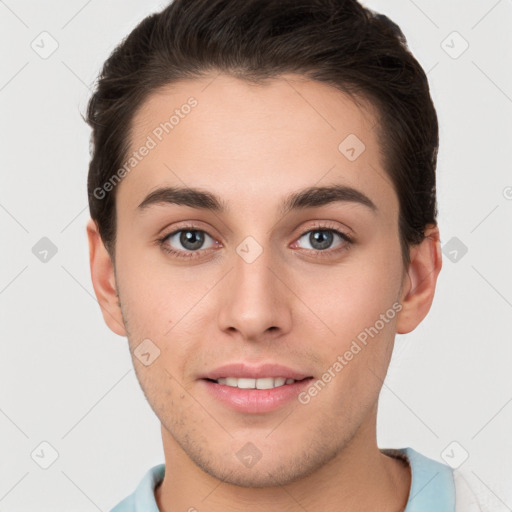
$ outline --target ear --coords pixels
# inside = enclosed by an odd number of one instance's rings
[[[434,296],[437,279],[442,266],[442,257],[438,225],[429,225],[425,231],[425,237],[422,242],[411,249],[411,261],[409,265],[401,295],[402,309],[397,316],[396,330],[397,334],[405,334],[414,330],[429,312]]]
[[[114,266],[101,238],[96,224],[94,220],[90,219],[87,224],[87,233],[89,245],[89,253],[91,276],[94,290],[103,315],[104,320],[108,327],[115,333],[121,336],[127,336],[118,298],[115,280]]]

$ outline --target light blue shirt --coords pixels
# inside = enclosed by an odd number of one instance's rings
[[[451,468],[443,464],[426,457],[410,448],[402,449],[382,449],[383,453],[406,460],[410,465],[412,477],[408,501],[404,512],[455,512],[455,486]],[[165,471],[165,464],[160,464],[150,469],[145,475],[134,492],[118,504],[111,512],[159,512],[154,495],[154,489],[163,479]]]

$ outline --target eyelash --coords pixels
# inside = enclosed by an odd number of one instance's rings
[[[319,224],[311,227],[300,235],[297,240],[301,238],[308,233],[318,231],[323,231],[333,233],[337,235],[345,242],[339,248],[322,250],[310,249],[306,250],[323,258],[326,253],[330,256],[344,250],[347,250],[355,241],[347,234],[327,224]],[[165,242],[172,236],[183,231],[193,231],[202,232],[208,234],[207,232],[192,225],[186,225],[163,236],[156,241],[163,250],[173,256],[184,259],[190,259],[198,257],[201,257],[202,250],[190,251],[175,250]]]

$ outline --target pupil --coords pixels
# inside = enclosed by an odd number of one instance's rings
[[[204,240],[204,237],[199,231],[190,230],[186,231],[183,231],[180,237],[180,243],[186,248],[192,250],[200,248]]]
[[[326,231],[315,231],[310,234],[310,242],[313,247],[318,250],[325,249],[331,245],[332,241],[333,233]],[[319,244],[316,247],[315,244]]]

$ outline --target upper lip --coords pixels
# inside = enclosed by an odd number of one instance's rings
[[[268,363],[257,366],[252,366],[243,362],[238,363],[232,363],[221,366],[201,376],[200,378],[216,380],[220,378],[232,377],[241,378],[258,378],[271,377],[275,378],[279,377],[290,378],[296,380],[300,380],[312,376],[307,374],[279,364]]]

